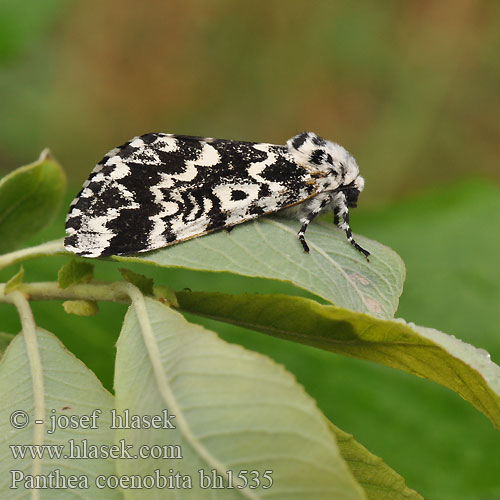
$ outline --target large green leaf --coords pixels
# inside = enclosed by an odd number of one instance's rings
[[[138,463],[127,460],[117,463],[120,474],[151,474],[155,468],[167,473],[171,467],[193,478],[193,491],[178,490],[178,498],[213,498],[213,490],[198,488],[198,470],[238,471],[243,470],[272,471],[273,489],[218,490],[217,498],[263,498],[270,493],[277,498],[298,499],[355,499],[366,498],[362,490],[354,480],[340,456],[333,437],[315,403],[283,368],[266,357],[220,340],[214,333],[187,322],[183,316],[157,301],[140,296],[128,310],[117,346],[115,387],[117,409],[120,413],[127,409],[134,415],[161,415],[165,409],[174,416],[175,429],[126,429],[117,431],[117,439],[124,439],[130,444],[168,444],[181,446],[182,460],[161,461],[146,458]],[[160,494],[152,490],[127,490],[126,498],[161,498]]]
[[[113,257],[118,260],[151,264],[166,267],[181,267],[200,270],[229,272],[247,276],[269,278],[289,282],[339,306],[383,318],[392,318],[396,310],[405,275],[404,264],[396,253],[377,242],[357,236],[359,243],[371,252],[370,261],[349,245],[343,233],[330,224],[320,222],[311,225],[306,235],[311,251],[306,255],[296,237],[297,222],[275,218],[263,219],[236,227],[230,234],[223,232],[208,235],[158,251],[129,257]]]
[[[333,306],[322,305],[308,299],[283,295],[233,295],[217,293],[189,292],[177,292],[179,306],[186,311],[270,334],[280,338],[302,343],[326,350],[376,362],[432,380],[455,391],[486,415],[496,427],[500,429],[500,367],[491,361],[485,352],[439,331],[410,324],[401,319],[383,320]]]
[[[61,167],[50,155],[48,151],[44,151],[36,162],[15,170],[0,180],[0,254],[10,251],[18,247],[25,241],[30,238],[50,223],[56,214],[65,191],[65,176]]]
[[[83,450],[82,440],[86,439],[88,445],[113,446],[113,434],[110,428],[110,411],[113,406],[113,398],[102,386],[95,376],[81,362],[68,352],[56,337],[48,332],[37,329],[38,352],[41,362],[41,373],[37,372],[36,366],[31,364],[23,335],[16,336],[9,346],[0,363],[0,446],[2,457],[0,461],[0,498],[27,498],[29,490],[24,489],[22,481],[16,490],[11,490],[11,470],[21,470],[25,475],[33,474],[34,460],[30,458],[14,458],[9,445],[64,445],[63,454],[71,453],[68,442],[71,438]],[[48,500],[61,499],[122,499],[119,490],[99,489],[94,484],[96,476],[102,474],[107,475],[115,473],[115,465],[112,459],[82,459],[47,458],[46,454],[41,461],[40,473],[46,475],[58,468],[62,475],[84,475],[88,477],[89,489],[57,490],[52,488],[39,490],[40,498]],[[98,428],[85,430],[81,428],[59,429],[49,435],[51,416],[72,415],[82,416],[91,415],[96,408],[103,412],[96,421]],[[37,404],[43,404],[45,410],[43,441],[37,441],[34,421]],[[31,420],[25,428],[17,429],[10,424],[10,415],[16,411],[25,411]],[[34,379],[43,381],[43,394],[36,394]]]

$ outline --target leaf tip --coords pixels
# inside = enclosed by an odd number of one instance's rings
[[[49,148],[47,147],[48,148],[44,148],[40,154],[39,159],[38,157],[38,162],[42,162],[52,160],[54,160],[54,158]]]

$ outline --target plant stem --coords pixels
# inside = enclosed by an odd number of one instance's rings
[[[58,282],[49,282],[27,283],[22,284],[15,290],[20,292],[29,300],[78,300],[101,301],[109,301],[126,303],[130,303],[130,299],[126,288],[127,282],[96,282],[85,284],[76,284],[64,289],[60,288]],[[9,295],[5,295],[5,285],[0,283],[0,302],[11,302]]]

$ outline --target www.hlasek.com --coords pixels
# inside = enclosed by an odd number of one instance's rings
[[[115,444],[100,444],[86,438],[80,440],[69,438],[58,444],[41,443],[35,444],[9,444],[13,460],[28,460],[35,463],[43,459],[44,467],[43,473],[27,473],[24,466],[11,470],[10,489],[86,489],[94,487],[101,489],[107,488],[140,489],[189,489],[193,488],[210,489],[268,489],[273,485],[272,470],[239,470],[197,469],[189,475],[171,468],[164,470],[155,467],[150,474],[137,475],[99,474],[70,474],[71,468],[65,471],[64,460],[122,459],[128,460],[161,459],[183,460],[182,446],[175,444],[136,445],[127,443],[125,439],[121,439]],[[159,415],[134,415],[128,409],[119,414],[116,410],[111,410],[105,426],[114,429],[176,429],[174,422],[175,417],[165,409]],[[54,438],[57,433],[63,434],[66,429],[99,429],[98,421],[103,411],[96,409],[88,415],[73,415],[59,414],[53,409],[47,423],[47,441]],[[23,429],[29,426],[30,420],[28,413],[22,410],[11,413],[10,422],[15,429]],[[52,459],[59,466],[47,472],[46,465]],[[44,425],[44,420],[34,420],[35,425]]]

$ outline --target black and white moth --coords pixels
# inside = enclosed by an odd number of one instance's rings
[[[260,216],[277,212],[298,218],[302,225],[297,235],[305,251],[309,251],[304,235],[308,225],[319,213],[333,210],[335,224],[346,233],[348,241],[366,257],[370,254],[354,241],[349,224],[349,207],[355,207],[364,183],[355,160],[342,146],[324,139],[311,132],[304,132],[287,141],[286,145],[225,140],[158,133],[150,133],[137,137],[107,153],[94,169],[71,205],[66,221],[65,248],[79,255],[89,257],[130,254],[158,249],[221,229],[227,229]]]

